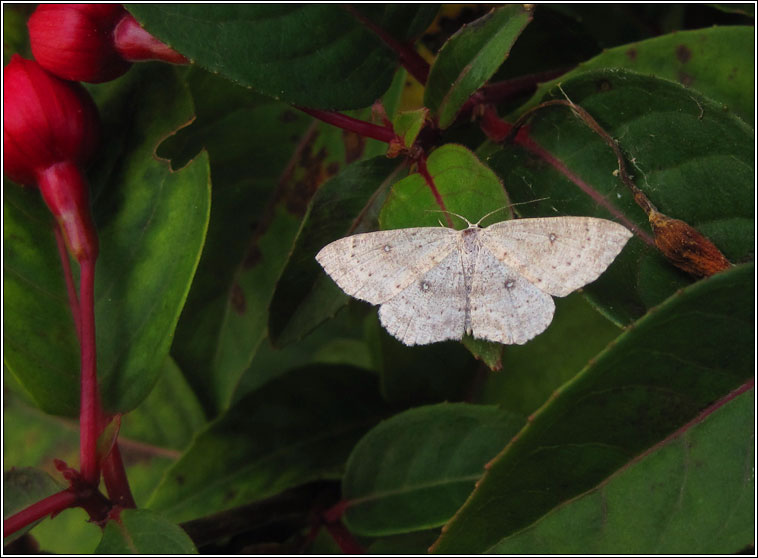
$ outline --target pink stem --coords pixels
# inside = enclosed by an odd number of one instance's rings
[[[337,127],[354,132],[360,135],[388,143],[398,137],[393,130],[382,126],[378,126],[337,112],[320,110],[297,106],[298,109],[322,121]]]
[[[81,390],[80,413],[80,459],[81,475],[86,482],[95,487],[99,484],[99,468],[97,452],[97,441],[100,433],[101,409],[96,368],[95,324],[94,307],[94,283],[95,263],[94,259],[86,258],[80,261],[81,270],[80,283],[81,352]]]
[[[108,494],[111,500],[116,504],[124,508],[136,508],[136,504],[130,489],[122,459],[120,453],[118,442],[115,442],[111,451],[105,459],[103,463],[103,477]]]
[[[448,213],[443,199],[437,188],[433,178],[429,172],[426,163],[426,156],[424,155],[418,158],[417,163],[418,171],[425,180],[437,204],[445,214],[448,225],[450,228],[454,228],[452,220],[449,213]]]
[[[357,543],[350,532],[346,529],[342,523],[338,522],[326,523],[325,526],[332,537],[344,554],[350,555],[365,554],[366,550]]]
[[[54,232],[64,275],[68,296],[69,303],[76,329],[78,339],[81,344],[81,329],[79,307],[78,296],[76,290],[76,286],[71,271],[69,258],[62,232],[57,225],[54,228]]]
[[[355,7],[348,5],[344,5],[345,9],[355,17],[358,21],[375,34],[391,49],[397,54],[401,64],[420,84],[424,85],[427,81],[429,70],[429,65],[412,46],[399,41],[387,33],[387,31],[378,26],[363,15]]]
[[[75,506],[78,499],[78,495],[69,489],[66,489],[41,500],[20,511],[4,520],[4,538],[27,526],[51,514],[56,514],[65,509]]]
[[[524,148],[545,161],[577,186],[597,204],[605,209],[619,221],[632,231],[642,240],[650,245],[655,246],[654,240],[648,233],[629,220],[626,216],[590,185],[544,148],[528,136],[526,127],[519,129],[513,141]],[[481,121],[482,129],[489,138],[497,142],[503,141],[511,132],[513,126],[499,118],[492,107],[487,107]]]

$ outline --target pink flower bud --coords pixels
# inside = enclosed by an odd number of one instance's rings
[[[5,173],[14,181],[28,185],[38,185],[45,201],[60,225],[71,253],[78,261],[97,257],[98,242],[89,206],[88,188],[81,169],[88,161],[97,147],[99,136],[99,124],[96,106],[81,85],[59,79],[49,74],[35,62],[15,55],[4,69],[4,115],[3,132]]]
[[[126,12],[120,4],[40,4],[28,21],[31,50],[38,63],[48,71],[64,79],[97,83],[111,80],[125,73],[130,68],[131,63],[123,59],[113,45],[113,29]]]
[[[28,21],[31,48],[35,58],[46,70],[64,79],[97,83],[114,79],[127,71],[133,61],[146,60],[162,60],[167,62],[183,64],[189,62],[184,57],[144,31],[129,13],[120,4],[40,4]]]
[[[3,116],[4,162],[6,174],[14,181],[28,185],[36,184],[39,173],[58,162],[69,161],[81,166],[86,164],[97,146],[99,138],[99,124],[97,110],[89,95],[81,85],[61,80],[49,74],[35,62],[15,55],[4,69],[4,99]]]

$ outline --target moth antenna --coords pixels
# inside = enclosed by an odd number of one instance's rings
[[[509,207],[511,206],[507,205],[494,210],[486,214],[479,219],[475,225],[475,226],[479,226],[482,221],[493,214],[508,208]]]
[[[493,214],[499,211],[518,205],[520,205],[542,201],[549,199],[549,197],[544,197],[546,198],[541,198],[524,202],[520,202],[507,205],[490,212],[483,216],[476,224],[478,227],[482,221]]]
[[[470,221],[464,217],[456,213],[446,210],[430,210],[428,209],[424,211],[433,212],[437,212],[446,213],[457,217],[465,221],[469,227],[474,226]]]

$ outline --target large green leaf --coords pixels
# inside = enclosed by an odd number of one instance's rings
[[[593,362],[564,386],[532,416],[529,423],[493,462],[468,500],[446,527],[433,550],[443,553],[479,553],[527,526],[546,513],[591,488],[638,455],[680,428],[713,402],[729,393],[753,376],[754,265],[743,265],[687,287],[644,317],[595,358]]]
[[[753,132],[738,118],[698,93],[673,83],[620,70],[587,72],[562,83],[562,90],[575,103],[587,110],[617,141],[629,160],[637,184],[660,210],[671,217],[684,220],[712,240],[733,263],[752,260],[754,223]],[[645,213],[632,201],[632,196],[613,173],[618,164],[610,148],[566,107],[550,107],[532,116],[528,139],[538,145],[527,150],[520,146],[484,147],[481,154],[504,181],[510,197],[517,202],[533,202],[517,207],[523,216],[542,216],[560,214],[596,216],[615,219],[630,227],[638,227],[636,235],[600,279],[585,289],[618,323],[629,323],[691,280],[671,265],[653,247]],[[556,87],[547,98],[563,98],[563,93]],[[583,182],[583,189],[577,187],[576,182]]]
[[[95,550],[95,554],[147,554],[158,555],[197,554],[197,549],[185,532],[178,526],[168,521],[160,515],[149,510],[140,509],[136,510],[129,509],[121,511],[117,519],[109,521],[104,528],[102,540]]]
[[[612,68],[623,68],[647,75],[678,82],[724,105],[724,109],[735,113],[749,123],[754,119],[754,28],[746,26],[730,26],[681,31],[612,48],[581,64],[569,73],[541,85],[528,106],[535,104],[558,84],[588,71]]]
[[[154,149],[161,139],[184,124],[192,115],[190,100],[172,70],[161,67],[147,67],[99,89],[96,96],[107,133],[97,165],[92,169],[93,210],[100,237],[100,254],[96,269],[95,301],[99,380],[106,410],[120,413],[134,408],[151,390],[169,349],[172,334],[193,276],[205,235],[209,208],[209,174],[207,156],[201,155],[178,172],[172,172],[165,161],[155,160]],[[4,302],[6,322],[4,359],[8,369],[36,405],[50,413],[75,415],[78,408],[78,345],[69,309],[59,259],[41,197],[34,191],[8,191],[4,208],[5,282]]]
[[[3,355],[6,374],[14,381],[10,383],[32,403],[49,412],[72,415],[77,414],[79,391],[79,358],[78,343],[73,319],[68,303],[63,275],[53,232],[54,222],[36,189],[23,189],[4,180],[3,229],[4,261],[3,270],[3,312],[4,316]]]
[[[424,98],[425,106],[434,112],[438,117],[440,127],[444,129],[453,123],[458,112],[468,98],[492,76],[508,55],[509,51],[521,32],[531,20],[531,10],[521,5],[512,5],[493,9],[490,13],[464,26],[446,42],[440,51],[430,71]]]
[[[198,270],[178,325],[172,351],[211,417],[227,405],[240,376],[248,365],[264,333],[268,300],[266,289],[272,289],[280,268],[292,242],[291,238],[299,225],[299,212],[288,195],[279,194],[276,209],[272,209],[270,199],[311,119],[287,105],[276,103],[199,69],[192,69],[185,77],[196,106],[197,119],[161,145],[160,154],[170,157],[174,166],[181,166],[204,148],[208,151],[213,175],[211,214],[208,234]],[[268,223],[269,234],[263,231],[263,223]],[[301,191],[298,195],[307,199],[306,193]]]
[[[386,411],[378,395],[376,378],[357,367],[317,365],[303,368],[271,381],[263,387],[240,400],[196,438],[189,450],[169,471],[147,506],[177,521],[192,519],[262,499],[299,484],[322,478],[338,478],[353,445]]]
[[[326,4],[247,5],[243,4],[134,4],[127,7],[150,31],[204,68],[269,96],[289,103],[328,109],[347,109],[369,106],[389,88],[397,64],[396,54],[350,10],[338,5]],[[382,5],[359,9],[365,18],[402,42],[420,34],[437,11],[435,5]]]
[[[197,398],[173,359],[168,357],[165,362],[159,378],[154,388],[140,406],[122,417],[119,435],[121,439],[127,438],[164,449],[182,450],[187,447],[194,436],[205,424],[205,416]]]
[[[580,293],[573,293],[567,297],[554,299],[556,307],[553,320],[545,332],[524,345],[512,345],[504,349],[502,359],[502,370],[489,374],[485,380],[478,402],[498,405],[507,410],[527,417],[544,403],[554,391],[580,371],[584,365],[620,333],[620,329],[595,310]]]
[[[484,471],[484,464],[498,453],[524,424],[524,419],[493,407],[458,403],[444,404],[416,408],[397,415],[375,427],[357,444],[350,457],[343,480],[344,520],[352,533],[368,536],[381,536],[427,529],[444,524],[463,503]]]
[[[681,430],[648,453],[644,454],[596,487],[547,515],[531,526],[499,542],[487,551],[499,554],[722,554],[736,553],[752,544],[755,524],[754,489],[754,437],[755,431],[754,388]]]
[[[474,223],[491,211],[506,208],[508,201],[499,178],[469,150],[458,144],[446,144],[433,151],[426,160],[427,170],[434,183],[434,191],[420,173],[413,173],[394,184],[378,218],[382,229],[393,229],[426,226],[441,226],[440,222],[449,224],[459,229],[466,227],[466,223],[458,217],[440,212],[447,211],[457,214]],[[509,215],[504,211],[491,218],[492,222],[500,221]]]

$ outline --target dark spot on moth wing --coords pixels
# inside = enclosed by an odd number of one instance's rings
[[[429,291],[431,287],[431,285],[426,281],[421,281],[420,284],[420,290],[425,293]]]
[[[554,243],[557,238],[557,236],[555,233],[551,232],[550,234],[549,232],[548,238],[551,244]]]
[[[515,284],[514,280],[511,279],[507,279],[509,280],[506,280],[504,285],[506,289],[510,289],[509,290],[514,288]]]
[[[391,252],[392,248],[391,245],[387,244],[383,246],[383,250],[386,254],[387,253]]]

